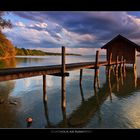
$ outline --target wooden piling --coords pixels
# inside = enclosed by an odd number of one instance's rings
[[[80,86],[82,83],[82,81],[83,69],[80,69]]]
[[[43,101],[47,101],[46,88],[46,75],[43,75]]]
[[[62,110],[65,111],[66,111],[66,82],[65,75],[64,75],[66,70],[65,61],[65,48],[66,47],[62,46],[62,70],[61,74],[62,72],[61,84],[62,88],[61,86],[62,94],[62,98],[61,102]]]
[[[138,70],[134,69],[134,87],[137,88],[137,71]]]
[[[123,56],[121,57],[120,70],[120,75],[121,83],[123,86],[123,72],[122,74],[123,68]]]
[[[115,73],[117,77],[118,75],[118,64],[119,56],[117,56],[116,61],[116,70]]]
[[[95,64],[95,70],[94,83],[94,88],[96,88],[96,84],[97,85],[99,89],[99,68],[98,64],[99,56],[99,51],[96,51],[96,55]]]
[[[126,77],[126,75],[125,64],[126,60],[124,58],[123,63],[123,76]]]
[[[108,64],[110,66],[111,65],[112,57],[112,53],[110,53]]]

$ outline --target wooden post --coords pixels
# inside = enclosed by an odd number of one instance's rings
[[[98,64],[99,56],[99,51],[96,51],[96,55],[95,66],[95,70],[94,83],[94,88],[96,88],[96,83],[98,87],[99,89],[99,76],[98,78],[99,74],[99,68]]]
[[[125,64],[126,60],[124,58],[123,63],[123,76],[126,77]]]
[[[137,88],[137,71],[138,70],[134,69],[134,87]]]
[[[112,57],[112,53],[110,53],[108,65],[110,66],[111,64]]]
[[[43,75],[43,101],[47,101],[46,88],[46,75]]]
[[[116,76],[118,76],[118,59],[119,57],[117,55],[116,62]]]
[[[116,62],[116,75],[117,87],[117,93],[119,90],[119,85],[118,72],[118,59],[119,57],[117,55]]]
[[[133,69],[135,70],[136,69],[136,65],[137,53],[137,49],[135,47],[135,59],[133,65]]]
[[[61,100],[62,110],[65,111],[66,111],[66,82],[65,75],[64,75],[66,70],[65,63],[65,48],[66,47],[62,46],[62,73],[61,71],[62,75],[62,77],[61,81],[62,79],[61,84],[62,88],[61,86],[62,94],[62,102]]]
[[[120,77],[122,86],[123,84],[123,78],[122,74],[123,68],[123,57],[122,55],[121,59],[120,72]]]
[[[80,69],[80,86],[82,83],[82,79],[83,69]]]

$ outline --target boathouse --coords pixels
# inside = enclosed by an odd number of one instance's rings
[[[127,64],[133,64],[133,66],[136,66],[136,59],[137,51],[140,52],[140,46],[124,37],[122,35],[118,35],[110,41],[108,43],[101,47],[101,49],[106,49],[107,57],[108,62],[109,60],[111,52],[112,54],[112,61],[116,61],[118,55],[118,59],[121,60],[122,56],[123,56],[123,57],[126,61]]]

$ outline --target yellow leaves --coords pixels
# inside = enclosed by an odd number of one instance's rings
[[[0,58],[5,58],[14,57],[15,55],[15,49],[12,43],[7,39],[5,35],[0,32]]]

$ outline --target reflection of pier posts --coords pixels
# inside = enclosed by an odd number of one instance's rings
[[[85,101],[83,91],[82,84],[80,84],[80,90],[82,101]]]
[[[66,69],[65,64],[65,47],[62,46],[62,69],[61,74],[62,72],[61,84],[62,88],[61,86],[62,93],[62,97],[61,104],[63,110],[66,111],[66,84],[65,73]]]
[[[65,128],[69,126],[68,125],[66,114],[66,111],[62,110],[63,122],[63,126],[61,126]]]
[[[44,110],[47,123],[47,127],[51,127],[51,124],[49,119],[48,110],[47,102],[44,102]]]
[[[112,102],[112,94],[111,96],[112,90],[110,77],[111,75],[111,67],[109,65],[108,69],[107,80],[108,80],[109,92],[110,99]]]
[[[95,65],[95,69],[94,82],[94,88],[96,88],[96,84],[99,89],[99,68],[98,64],[99,56],[99,51],[96,51],[96,56]]]
[[[110,78],[111,74],[111,68],[112,67],[108,66],[107,67],[106,80],[108,85],[109,91],[110,100],[112,100],[112,94],[111,96],[112,91]]]
[[[47,101],[46,88],[46,75],[43,75],[43,101]]]
[[[98,107],[100,107],[98,94],[97,92],[97,88],[95,86],[94,91],[95,95]]]
[[[80,69],[80,86],[82,83],[82,81],[83,69]]]

